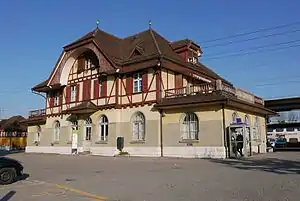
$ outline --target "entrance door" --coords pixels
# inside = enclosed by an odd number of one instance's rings
[[[251,155],[251,149],[250,128],[247,126],[232,126],[234,127],[230,127],[229,131],[230,133],[229,137],[230,143],[230,157],[239,158],[243,156],[247,156]]]
[[[89,118],[85,120],[84,131],[83,131],[84,133],[83,138],[84,136],[83,143],[83,151],[88,152],[90,151],[91,144],[92,132],[92,122],[91,118]]]

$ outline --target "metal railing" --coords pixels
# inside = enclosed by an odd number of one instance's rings
[[[264,105],[264,103],[263,99],[248,92],[238,88],[235,88],[231,86],[221,82],[219,80],[215,83],[217,84],[211,83],[206,83],[198,85],[182,87],[183,88],[176,88],[165,90],[165,97],[166,99],[179,97],[191,95],[195,95],[211,93],[214,91],[220,90],[226,92],[235,96],[239,99],[244,100],[248,102]]]
[[[37,110],[29,111],[29,117],[41,116],[46,115],[46,109],[39,109]]]

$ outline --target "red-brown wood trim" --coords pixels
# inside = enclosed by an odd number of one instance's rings
[[[144,98],[144,101],[142,98],[142,102],[146,102],[146,99],[151,88],[154,78],[156,75],[156,71],[157,73],[156,69],[155,72],[153,74],[152,78],[150,82],[150,86],[149,84],[147,92]]]
[[[166,69],[167,71],[167,91],[169,88],[168,83],[169,71],[170,70]]]
[[[118,105],[119,100],[118,102],[119,97],[118,99],[119,93],[119,78],[117,75],[116,80],[115,95],[115,104]]]
[[[122,78],[122,84],[125,90],[126,95],[130,104],[132,104],[132,102],[129,96],[128,97],[128,93],[125,86],[124,81]],[[127,78],[126,77],[126,79],[127,79]]]
[[[116,77],[115,77],[112,87],[110,91],[110,93],[107,99],[106,104],[109,104],[110,98],[112,97],[112,93],[116,82]]]
[[[161,72],[159,69],[158,72],[156,74],[156,100],[158,101],[162,98],[160,97],[161,91],[161,82],[160,84],[161,80]]]

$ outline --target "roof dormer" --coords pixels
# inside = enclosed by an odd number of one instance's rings
[[[199,45],[198,45],[194,42],[192,40],[186,39],[185,40],[181,40],[173,42],[170,44],[172,48],[184,61],[196,64],[199,60],[199,56],[200,58],[202,54],[203,53]]]

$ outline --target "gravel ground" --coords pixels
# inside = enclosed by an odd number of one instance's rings
[[[7,155],[23,162],[25,168],[24,172],[28,174],[28,178],[7,186],[0,187],[0,198],[6,195],[5,201],[57,200],[55,201],[68,200],[76,201],[87,200],[153,201],[239,201],[244,200],[251,201],[282,200],[299,201],[300,193],[300,152],[277,152],[256,156],[243,160],[221,160],[195,159],[120,157],[74,156],[31,154],[20,153]]]

